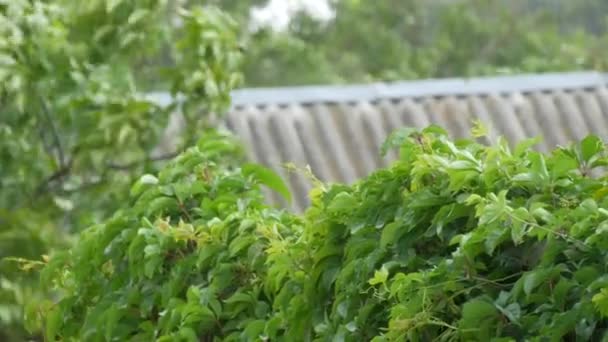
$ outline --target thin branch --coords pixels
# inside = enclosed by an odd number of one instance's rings
[[[66,193],[72,193],[99,185],[104,182],[106,178],[105,176],[109,170],[122,170],[124,171],[129,170],[147,161],[160,161],[173,158],[181,152],[173,152],[171,153],[165,154],[126,164],[107,164],[108,169],[104,170],[101,174],[101,178],[99,181],[95,181],[83,184],[78,188],[67,190]],[[69,160],[67,164],[63,166],[45,179],[36,187],[34,194],[39,195],[50,188],[50,184],[63,178],[68,175],[71,171],[73,160]]]
[[[86,182],[75,188],[71,189],[64,189],[63,188],[62,193],[66,194],[70,194],[74,193],[91,188],[93,188],[102,184],[107,181],[103,177],[96,181]]]
[[[45,151],[48,155],[52,157],[53,156],[53,152],[52,147],[48,142],[46,138],[45,139],[44,130],[42,124],[43,123],[39,123],[37,124],[38,128],[39,137],[41,141]]]
[[[71,158],[62,166],[56,171],[52,174],[46,178],[37,186],[35,191],[33,195],[37,196],[41,194],[45,191],[49,190],[49,185],[57,180],[61,180],[67,176],[71,173],[74,160],[74,155],[77,154],[81,147],[80,145],[75,145],[70,152]]]
[[[179,155],[181,153],[178,151],[169,153],[153,157],[150,157],[142,160],[131,162],[126,164],[122,164],[108,163],[107,165],[110,169],[117,170],[129,170],[133,168],[146,162],[155,161],[161,161],[171,159]]]
[[[63,148],[56,125],[52,118],[49,110],[43,98],[39,98],[43,114],[48,122],[51,129],[51,133],[53,138],[54,144],[57,151],[59,161],[60,169],[63,169],[66,165],[66,161],[65,154]]]
[[[70,173],[71,167],[71,161],[69,164],[62,167],[44,180],[36,187],[35,194],[39,196],[43,192],[48,189],[50,183],[54,182],[54,181],[62,179],[62,178]]]

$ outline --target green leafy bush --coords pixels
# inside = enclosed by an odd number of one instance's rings
[[[132,187],[130,205],[103,224],[91,227],[83,232],[76,246],[70,252],[56,254],[42,274],[44,281],[62,288],[62,299],[58,304],[48,303],[44,322],[47,338],[54,339],[57,334],[64,339],[93,340],[126,340],[151,341],[198,340],[197,336],[221,336],[240,341],[240,329],[247,325],[248,334],[259,334],[266,324],[265,320],[272,309],[272,297],[266,297],[263,280],[268,278],[269,248],[283,253],[282,246],[288,244],[300,224],[294,216],[264,208],[257,181],[279,190],[286,186],[268,170],[254,164],[236,168],[239,146],[221,134],[207,132],[202,140],[173,161],[156,176],[145,174]]]
[[[601,340],[606,330],[602,287],[606,287],[605,250],[605,228],[608,217],[605,178],[590,178],[591,169],[606,165],[604,144],[597,137],[588,137],[579,144],[559,149],[546,156],[528,149],[534,140],[526,141],[512,150],[503,140],[490,148],[470,141],[451,142],[441,130],[430,128],[423,132],[397,135],[394,140],[401,141],[401,160],[388,170],[381,170],[351,187],[335,186],[322,193],[307,214],[309,245],[317,260],[310,273],[327,277],[317,284],[317,295],[309,300],[326,310],[328,319],[322,322],[321,337],[342,336],[347,340],[403,341],[460,340],[488,341],[495,337],[503,337],[507,340]]]
[[[422,131],[404,130],[393,134],[385,148],[400,147],[401,157],[391,167],[377,171],[352,185],[320,184],[311,192],[312,206],[300,217],[265,206],[258,186],[264,184],[284,193],[284,183],[265,168],[221,160],[235,150],[233,143],[220,135],[209,135],[155,176],[145,175],[132,187],[130,203],[103,224],[86,229],[73,249],[53,255],[43,271],[43,282],[57,291],[58,300],[44,304],[40,315],[49,340],[220,341],[429,341],[606,340],[608,307],[608,278],[605,265],[608,254],[608,190],[605,177],[596,176],[607,163],[604,142],[593,136],[545,155],[529,149],[537,140],[528,140],[511,149],[503,139],[488,147],[472,140],[451,141],[442,129],[432,126]]]
[[[62,249],[72,244],[72,234],[82,228],[104,221],[128,200],[129,186],[144,172],[157,172],[163,163],[194,143],[209,120],[208,111],[222,113],[229,104],[229,92],[239,81],[238,67],[240,56],[234,22],[225,14],[213,8],[192,7],[190,11],[177,11],[170,2],[161,0],[108,0],[74,1],[0,0],[0,341],[26,341],[22,328],[23,304],[28,300],[41,300],[46,294],[39,292],[32,276],[19,272],[19,265],[6,257],[33,259],[54,249]],[[171,85],[174,97],[161,106],[142,95],[141,74],[154,75],[155,79]],[[177,108],[184,114],[189,129],[174,140],[170,147],[163,138],[169,117]],[[165,69],[148,62],[160,55],[172,61]]]
[[[235,23],[223,13],[209,7],[177,11],[174,2],[154,0],[92,0],[88,2],[15,0],[0,2],[0,210],[0,340],[17,341],[27,339],[21,328],[24,304],[33,336],[42,328],[50,340],[152,340],[156,339],[291,340],[445,339],[484,340],[489,336],[527,337],[554,334],[556,338],[600,339],[607,307],[603,249],[605,181],[590,170],[604,164],[603,143],[592,137],[573,147],[544,156],[522,147],[510,153],[503,141],[490,148],[470,142],[451,143],[438,129],[397,134],[392,138],[404,151],[400,162],[351,186],[322,184],[311,193],[313,205],[302,217],[265,206],[258,187],[263,183],[289,198],[285,185],[270,171],[255,165],[243,165],[238,146],[227,136],[208,130],[198,145],[188,150],[163,169],[164,160],[192,145],[210,121],[200,111],[221,113],[229,103],[229,91],[239,83],[239,53]],[[388,3],[371,10],[358,2],[339,2],[342,14],[325,27],[299,16],[285,36],[260,34],[249,49],[246,71],[253,84],[276,83],[277,77],[288,83],[334,81],[495,73],[506,66],[511,72],[603,68],[606,59],[588,49],[602,46],[605,37],[562,35],[550,25],[536,31],[535,16],[529,22],[502,15],[498,25],[486,21],[492,8],[455,5],[434,13],[442,24],[434,35],[425,37],[426,21],[407,20]],[[169,115],[178,108],[188,122],[176,149],[158,152]],[[168,87],[181,98],[161,107],[140,95],[143,89]],[[44,265],[42,282],[55,297],[38,288],[36,274],[19,272]],[[403,10],[425,17],[425,9],[414,2]],[[397,23],[390,32],[375,23]],[[246,1],[231,4],[247,12]],[[77,239],[71,234],[90,225]],[[348,41],[349,49],[335,49]]]

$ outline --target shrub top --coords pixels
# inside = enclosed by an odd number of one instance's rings
[[[73,249],[52,256],[43,272],[43,282],[57,289],[61,299],[43,305],[42,315],[48,339],[163,341],[424,341],[439,340],[494,341],[582,339],[599,341],[605,337],[608,308],[608,279],[605,265],[608,248],[608,189],[605,178],[595,176],[607,162],[604,143],[594,135],[545,155],[529,149],[537,140],[526,140],[512,149],[502,139],[487,147],[472,140],[451,141],[442,129],[432,126],[421,131],[403,130],[392,135],[385,148],[400,147],[400,160],[351,185],[320,183],[311,193],[312,206],[300,217],[264,205],[259,187],[262,183],[288,196],[283,182],[269,170],[250,164],[241,166],[230,157],[237,147],[226,136],[210,135],[178,158],[156,176],[144,175],[132,188],[131,201],[104,224],[86,229]]]

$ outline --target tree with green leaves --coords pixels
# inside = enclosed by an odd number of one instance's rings
[[[95,0],[87,2],[13,0],[0,2],[0,212],[0,301],[0,340],[18,341],[22,336],[21,324],[25,300],[39,301],[44,294],[40,292],[32,275],[21,275],[14,260],[21,258],[39,260],[42,255],[71,244],[73,234],[86,226],[103,221],[127,201],[131,183],[144,172],[155,172],[161,164],[195,142],[209,123],[210,113],[222,113],[230,103],[229,91],[239,83],[240,51],[237,40],[235,22],[218,9],[198,7],[183,11],[162,0]],[[174,137],[175,150],[162,151],[162,135],[170,114],[179,110],[188,122],[188,129],[181,137]],[[164,107],[150,101],[142,94],[148,76],[153,73],[154,79],[170,85],[174,100]],[[158,66],[159,55],[171,60],[170,66]]]

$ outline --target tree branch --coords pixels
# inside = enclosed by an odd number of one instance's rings
[[[66,189],[62,190],[62,193],[66,194],[70,194],[82,191],[91,188],[93,188],[102,184],[106,181],[105,177],[101,177],[100,179],[96,181],[86,182],[75,188],[71,189]]]
[[[35,195],[39,195],[47,189],[48,189],[49,184],[55,181],[60,179],[69,174],[71,167],[71,162],[67,165],[63,166],[55,172],[48,177],[37,186],[35,191]]]
[[[150,157],[142,160],[131,162],[126,164],[122,164],[108,163],[107,165],[110,169],[117,170],[123,170],[123,171],[132,169],[132,168],[142,164],[143,163],[153,161],[161,161],[171,159],[179,155],[181,153],[177,151],[169,153],[153,157]]]
[[[65,155],[59,134],[56,126],[51,116],[51,114],[43,98],[39,97],[40,105],[41,103],[42,112],[44,115],[50,126],[54,144],[58,155],[58,161],[60,166],[60,170],[66,167],[66,162]]]
[[[169,153],[125,164],[119,164],[107,163],[107,169],[102,171],[101,174],[100,180],[82,184],[78,188],[67,190],[66,193],[72,193],[102,184],[105,181],[106,175],[109,170],[122,171],[127,171],[145,162],[154,161],[159,161],[171,159],[180,154],[180,151],[177,151]],[[36,195],[40,195],[45,191],[50,189],[50,184],[70,174],[72,168],[73,160],[69,160],[66,165],[64,165],[55,172],[42,181],[37,187],[34,193]],[[76,148],[74,152],[75,153],[78,148]]]
[[[42,143],[42,145],[45,151],[49,156],[53,157],[53,150],[51,144],[49,144],[46,138],[44,132],[43,125],[40,121],[37,125],[37,129],[38,131],[39,137]]]

